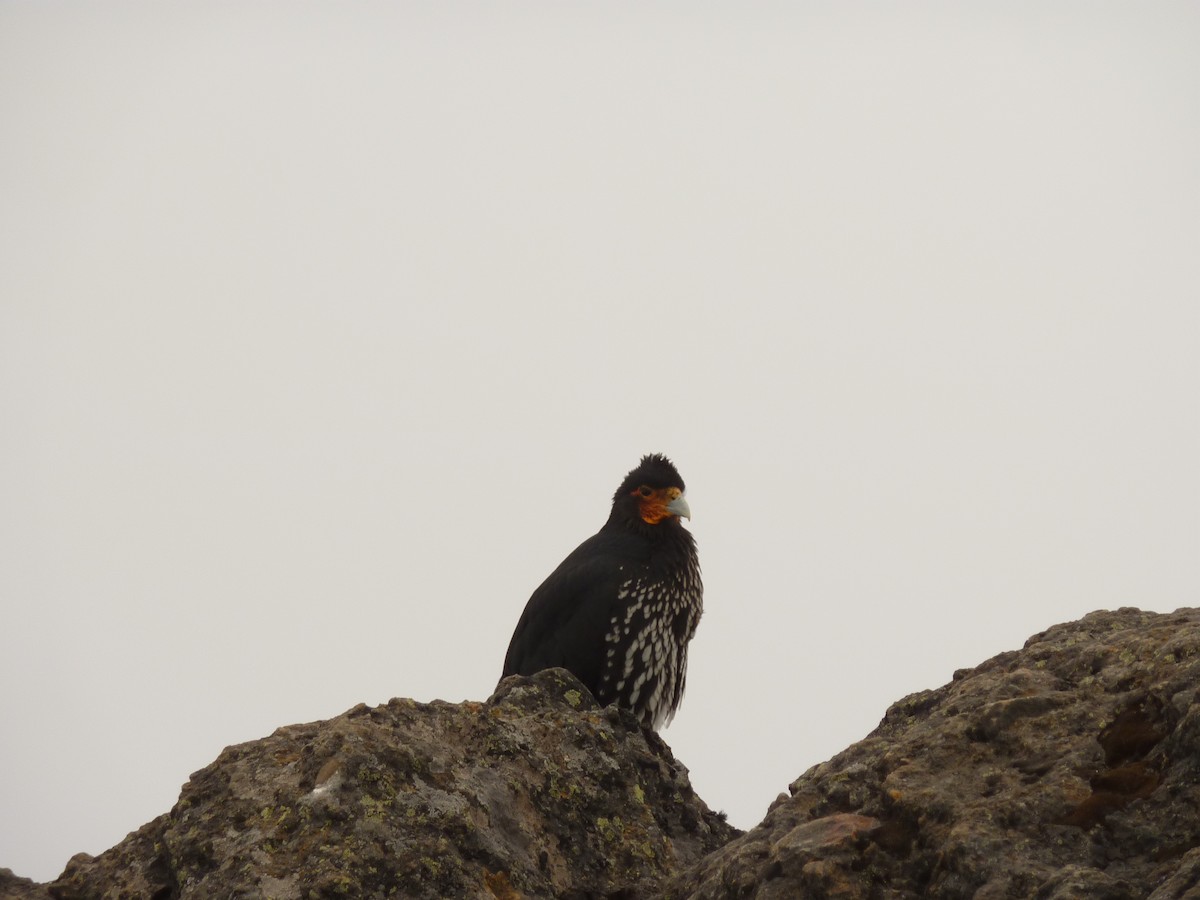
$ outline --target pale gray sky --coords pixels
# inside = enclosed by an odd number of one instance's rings
[[[4,637],[0,668],[0,866],[50,880],[77,850],[97,854],[172,805],[183,782],[228,745],[389,697],[484,699],[495,685],[512,627],[533,587],[606,517],[610,493],[644,451],[671,454],[687,481],[707,591],[683,708],[665,735],[706,801],[749,828],[793,778],[870,731],[891,702],[1093,608],[1133,605],[1162,611],[1200,603],[1200,53],[1200,5],[1193,3],[765,4],[31,3],[0,1],[0,589]]]

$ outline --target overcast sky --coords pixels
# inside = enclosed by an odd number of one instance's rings
[[[0,1],[0,587],[0,865],[48,881],[75,852],[99,853],[174,804],[182,784],[228,745],[393,697],[486,699],[527,596],[567,553],[605,521],[611,492],[644,452],[667,452],[685,477],[707,590],[683,708],[665,735],[705,801],[750,828],[791,780],[872,730],[890,703],[1090,610],[1131,605],[1161,612],[1200,602],[1200,6],[1194,3],[156,4],[33,3]]]

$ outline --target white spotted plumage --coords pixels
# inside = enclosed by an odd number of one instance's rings
[[[605,641],[609,646],[606,652],[600,683],[601,699],[640,711],[643,723],[656,730],[670,721],[682,698],[686,681],[687,645],[695,631],[702,612],[702,587],[698,565],[693,556],[687,569],[678,575],[656,580],[648,573],[623,581],[616,598],[626,604],[623,614],[612,615]]]

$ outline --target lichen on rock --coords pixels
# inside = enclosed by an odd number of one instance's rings
[[[174,809],[99,858],[76,857],[49,890],[61,900],[123,895],[168,898],[255,896],[292,900],[327,897],[458,897],[645,896],[665,879],[738,834],[694,795],[684,769],[660,740],[618,709],[599,709],[570,673],[553,669],[532,677],[508,678],[487,702],[422,704],[400,699],[376,708],[361,705],[330,721],[283,727],[267,738],[227,748],[213,764],[192,775]]]
[[[327,897],[502,898],[807,898],[1037,900],[1196,900],[1200,883],[1200,609],[1161,614],[1123,609],[1056,626],[972,669],[957,671],[949,684],[897,700],[872,734],[797,778],[759,825],[742,836],[694,795],[685,770],[658,737],[615,708],[600,709],[579,682],[562,669],[506,679],[486,702],[422,704],[400,698],[375,708],[360,705],[332,720],[281,728],[269,737],[229,748],[187,783],[176,806],[98,857],[76,855],[56,882],[41,886],[0,869],[0,897],[22,900],[117,898],[168,900],[237,896],[296,900]]]
[[[1022,650],[1003,653],[972,670],[960,671],[946,686],[898,700],[868,737],[798,778],[760,824],[671,882],[668,896],[707,898],[757,897],[934,898],[1087,898],[1176,900],[1197,896],[1198,879],[1180,876],[1183,869],[1196,873],[1200,840],[1200,610],[1187,609],[1164,615],[1124,609],[1097,613],[1033,636]]]

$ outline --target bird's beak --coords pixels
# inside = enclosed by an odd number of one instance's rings
[[[690,508],[685,498],[682,494],[677,497],[667,504],[666,509],[671,513],[677,516],[690,519]]]

